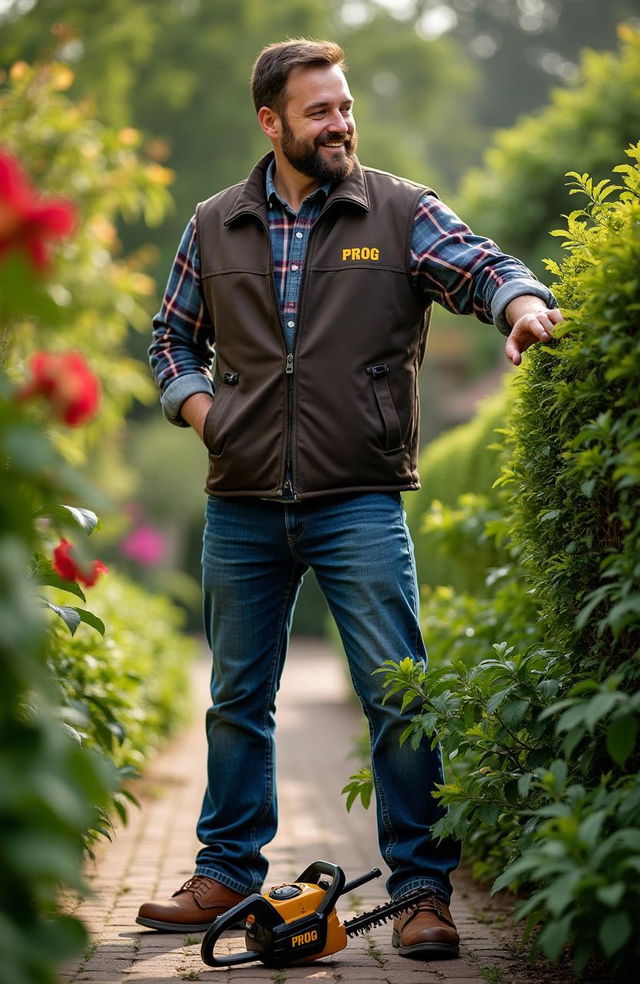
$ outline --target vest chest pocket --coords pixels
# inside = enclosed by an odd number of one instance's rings
[[[223,375],[221,382],[216,389],[212,405],[209,410],[205,419],[203,433],[204,443],[211,454],[218,455],[222,453],[224,440],[220,433],[225,411],[234,393],[239,380],[239,374],[228,370]]]
[[[385,436],[384,443],[384,451],[386,455],[402,450],[404,446],[400,421],[398,416],[389,385],[388,378],[391,372],[390,366],[386,363],[373,365],[366,367],[366,371],[370,378],[378,410],[384,427]]]

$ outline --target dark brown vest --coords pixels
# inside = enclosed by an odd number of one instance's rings
[[[205,441],[210,452],[207,492],[222,496],[277,496],[282,493],[287,459],[291,462],[293,490],[298,498],[350,491],[396,491],[419,488],[417,468],[419,411],[417,376],[423,358],[430,310],[412,288],[409,272],[410,241],[417,202],[428,189],[385,173],[361,167],[333,190],[311,232],[303,270],[294,353],[287,357],[274,285],[265,196],[265,172],[272,155],[267,155],[244,181],[197,206],[197,227],[203,291],[215,331],[215,399],[205,423]]]

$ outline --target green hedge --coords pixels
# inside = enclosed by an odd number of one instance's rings
[[[479,875],[496,878],[494,889],[518,886],[529,895],[520,910],[537,945],[552,960],[568,949],[580,974],[592,960],[603,961],[616,980],[632,979],[640,953],[636,916],[640,908],[640,691],[640,406],[637,395],[640,372],[640,144],[628,151],[632,163],[619,166],[620,188],[573,173],[573,191],[587,197],[586,208],[572,212],[561,235],[568,255],[560,265],[550,264],[555,290],[567,319],[551,344],[531,349],[519,374],[505,444],[509,458],[502,471],[500,513],[486,531],[499,538],[511,561],[490,600],[437,591],[428,596],[424,615],[432,643],[433,667],[425,674],[408,661],[387,666],[386,686],[403,692],[415,713],[404,738],[415,744],[438,734],[448,759],[451,778],[439,791],[448,813],[434,830],[461,836]]]

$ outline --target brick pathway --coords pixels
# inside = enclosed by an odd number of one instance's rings
[[[78,910],[91,931],[94,942],[82,960],[66,968],[60,976],[61,983],[92,982],[96,984],[160,984],[167,981],[211,980],[220,975],[231,984],[270,982],[278,984],[300,980],[327,982],[369,981],[373,984],[405,984],[449,981],[453,984],[481,984],[486,981],[525,984],[530,978],[502,935],[483,918],[487,897],[460,875],[452,908],[463,942],[460,959],[428,963],[400,958],[390,945],[390,922],[352,940],[344,951],[315,964],[275,971],[256,963],[235,968],[210,969],[200,961],[200,935],[160,934],[137,927],[134,920],[140,903],[148,899],[168,897],[191,874],[197,845],[193,830],[204,784],[205,751],[202,718],[207,701],[208,667],[205,660],[194,669],[194,723],[151,765],[143,781],[143,810],[132,809],[128,826],[119,828],[113,843],[103,847],[90,880],[95,894]],[[373,814],[357,806],[347,815],[340,790],[357,763],[348,757],[360,728],[360,715],[347,699],[348,687],[342,661],[322,644],[295,643],[290,654],[278,700],[278,759],[280,827],[276,840],[266,849],[270,860],[269,885],[293,879],[313,860],[323,858],[342,865],[349,880],[379,864]],[[385,901],[384,875],[338,903],[342,919]]]

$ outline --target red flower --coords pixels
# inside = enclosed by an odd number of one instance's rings
[[[72,352],[57,354],[40,351],[32,356],[30,363],[33,379],[17,393],[18,399],[25,399],[40,395],[49,400],[57,418],[70,426],[77,426],[86,422],[94,416],[98,408],[100,400],[100,384],[96,377],[92,374],[82,356],[76,352]]]
[[[71,543],[63,538],[53,552],[53,568],[60,577],[66,580],[80,582],[89,587],[94,585],[101,574],[107,572],[107,567],[100,561],[94,560],[89,569],[80,567],[71,554],[73,548]]]
[[[41,196],[30,184],[15,158],[0,150],[0,258],[12,249],[22,248],[26,250],[34,267],[40,270],[45,269],[49,264],[48,240],[67,237],[74,227],[76,211],[72,203],[59,199]]]

